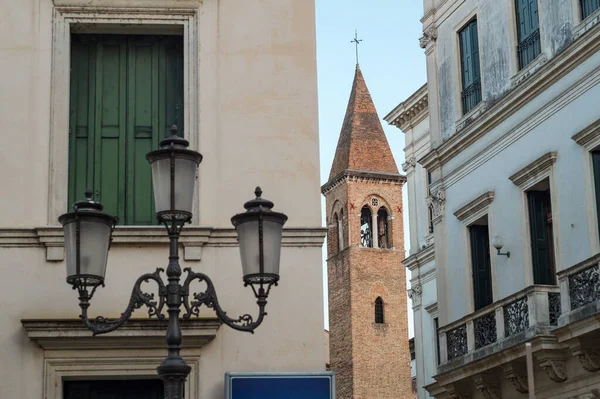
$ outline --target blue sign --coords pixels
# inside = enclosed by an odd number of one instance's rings
[[[225,399],[335,399],[335,374],[332,372],[282,373],[272,372],[274,373],[235,372],[227,372],[225,375]]]

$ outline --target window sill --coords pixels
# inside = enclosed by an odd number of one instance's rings
[[[49,227],[25,228],[0,228],[0,247],[38,247],[42,246],[46,248],[46,261],[64,261],[64,235],[62,227],[58,226]],[[188,226],[183,231],[180,241],[184,249],[183,258],[187,261],[201,261],[202,247],[206,246],[219,247],[238,247],[237,236],[233,228],[219,228]],[[113,233],[112,247],[167,245],[169,240],[164,227],[152,226],[117,226]],[[284,228],[282,247],[322,247],[326,233],[326,228]]]
[[[573,32],[573,40],[576,40],[599,24],[600,24],[600,8],[592,13],[586,18],[579,23],[579,24],[574,27]]]
[[[545,54],[541,53],[532,61],[526,66],[519,71],[516,75],[511,78],[511,89],[519,85],[526,80],[544,66],[548,60]]]
[[[467,113],[462,116],[456,123],[456,133],[464,129],[480,116],[487,110],[487,103],[484,99],[481,102]]]

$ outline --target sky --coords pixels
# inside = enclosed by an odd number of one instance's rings
[[[423,85],[426,81],[426,68],[424,50],[420,48],[418,40],[422,33],[421,19],[423,6],[421,0],[373,0],[368,2],[356,0],[316,0],[317,59],[318,77],[321,185],[327,181],[350,93],[356,64],[355,45],[351,42],[357,30],[359,39],[363,40],[359,46],[359,64],[382,124],[399,171],[404,160],[404,135],[398,128],[388,125],[382,118]],[[325,328],[328,328],[327,296],[326,249],[324,245],[323,265],[325,316]],[[406,242],[404,247],[409,248],[408,216],[404,220]],[[412,312],[409,301],[409,335],[413,337]],[[406,190],[404,190],[404,215],[409,215],[407,209]],[[323,222],[325,227],[325,202],[322,196]]]

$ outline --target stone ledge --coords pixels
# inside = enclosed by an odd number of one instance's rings
[[[102,349],[121,349],[166,348],[165,339],[168,324],[168,320],[146,319],[131,319],[122,327],[110,333],[95,336],[88,330],[80,319],[23,319],[21,322],[29,338],[45,350]],[[183,339],[182,348],[200,348],[207,344],[215,338],[221,323],[217,318],[199,318],[188,320],[182,320],[181,325]]]

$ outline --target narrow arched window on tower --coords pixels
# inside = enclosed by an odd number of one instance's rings
[[[361,221],[360,219],[361,227],[360,225],[361,231],[361,245],[364,247],[373,247],[372,230],[372,215],[371,211],[369,207],[365,205],[361,211]]]
[[[377,220],[378,242],[379,248],[387,249],[391,247],[389,231],[388,219],[388,215],[387,210],[382,206],[378,211],[377,216]]]
[[[344,248],[344,244],[343,223],[343,210],[340,210],[340,214],[338,222],[338,228],[337,226],[338,232],[338,251],[342,251]]]
[[[383,301],[381,297],[377,297],[375,301],[375,323],[382,324],[384,323],[384,310],[383,305],[384,307]]]
[[[330,248],[329,248],[332,254],[339,252],[339,220],[337,214],[338,213],[334,213],[333,218],[333,220],[331,224],[331,228],[329,240],[330,240]]]

